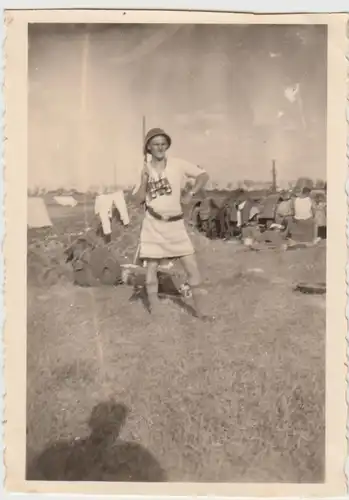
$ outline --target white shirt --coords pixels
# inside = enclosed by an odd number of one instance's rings
[[[312,206],[312,201],[310,197],[307,197],[303,198],[296,198],[294,202],[294,211],[295,213],[294,218],[297,220],[305,220],[313,217]]]
[[[155,211],[162,215],[167,216],[176,215],[182,212],[180,200],[181,198],[181,189],[183,185],[183,181],[187,178],[195,178],[205,172],[201,167],[184,160],[172,157],[168,157],[166,167],[161,176],[167,178],[171,186],[172,192],[171,194],[165,194],[152,199],[147,194],[147,205],[151,206]],[[149,167],[150,180],[154,175],[154,180],[158,180],[158,175]]]

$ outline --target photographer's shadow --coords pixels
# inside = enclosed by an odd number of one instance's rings
[[[99,404],[93,408],[89,422],[91,433],[88,438],[63,442],[57,442],[46,449],[27,466],[26,480],[49,481],[104,481],[115,482],[119,481],[148,482],[157,482],[166,481],[165,473],[157,461],[151,453],[138,443],[123,441],[119,438],[119,434],[128,414],[127,406],[111,401]]]

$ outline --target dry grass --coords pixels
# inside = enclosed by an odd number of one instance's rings
[[[294,284],[308,279],[325,281],[325,249],[321,247],[290,252],[249,252],[236,245],[218,241],[209,242],[193,234],[207,284],[210,310],[219,317],[214,325],[203,324],[171,302],[165,303],[166,317],[154,324],[140,302],[129,302],[132,291],[129,287],[80,289],[70,285],[68,272],[55,282],[28,280],[28,361],[27,440],[28,462],[52,442],[86,437],[89,433],[87,422],[94,405],[111,399],[124,403],[130,410],[121,438],[142,444],[159,462],[169,481],[272,482],[320,482],[324,479],[325,319],[324,299],[304,296],[293,291]],[[114,247],[127,259],[133,255],[139,218],[134,215],[134,223],[127,237],[120,237]],[[80,226],[68,215],[59,219],[60,230]],[[30,248],[35,246],[31,238]]]

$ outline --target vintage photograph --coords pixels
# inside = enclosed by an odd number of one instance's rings
[[[37,481],[324,483],[325,479],[325,383],[327,188],[327,25],[284,24],[127,24],[31,23],[28,30],[27,331],[26,446],[26,480]]]

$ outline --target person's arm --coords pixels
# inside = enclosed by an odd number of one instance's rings
[[[183,162],[183,167],[185,176],[195,180],[193,187],[184,195],[183,199],[183,203],[189,203],[190,199],[203,189],[204,189],[209,179],[209,176],[205,170],[197,165],[186,162]]]
[[[311,207],[312,217],[315,218],[316,208],[315,202],[312,198],[311,201]]]
[[[196,194],[205,187],[209,179],[209,175],[205,172],[202,172],[196,177],[194,185],[190,191],[194,196]]]

